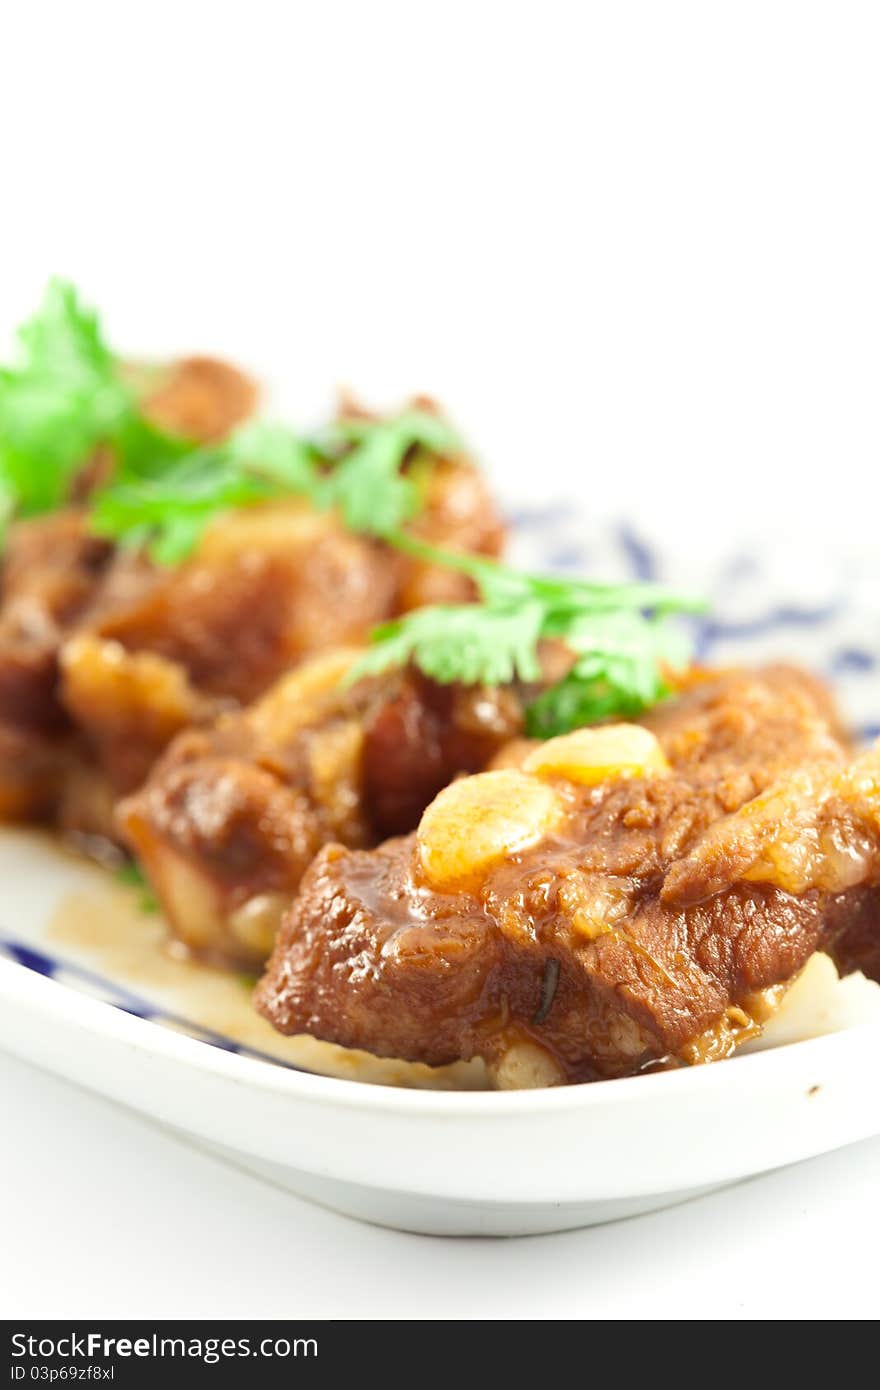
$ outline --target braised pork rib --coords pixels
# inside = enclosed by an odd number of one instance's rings
[[[259,968],[269,954],[280,919],[312,858],[326,842],[372,846],[390,832],[414,828],[428,802],[456,775],[481,769],[522,728],[522,702],[516,690],[439,686],[412,670],[345,683],[357,650],[338,649],[303,663],[244,711],[221,715],[209,726],[183,733],[173,743],[140,790],[121,802],[116,816],[120,831],[151,879],[172,930],[194,952],[217,963]]]
[[[81,838],[115,839],[114,803],[140,786],[167,745],[181,731],[208,724],[223,713],[251,703],[311,654],[362,641],[378,622],[429,601],[467,601],[474,591],[466,576],[412,557],[372,537],[347,531],[337,516],[293,499],[228,512],[212,523],[193,554],[173,570],[155,566],[144,553],[121,550],[92,534],[85,510],[77,507],[12,526],[0,578],[0,817],[50,820]],[[465,456],[431,457],[423,481],[422,510],[410,525],[414,534],[441,546],[497,554],[504,530],[482,475]],[[254,390],[233,368],[193,358],[152,383],[143,406],[158,423],[210,441],[227,432],[253,404]]]
[[[682,694],[635,725],[581,731],[525,752],[522,767],[470,777],[447,788],[427,810],[417,833],[364,852],[330,844],[319,853],[286,916],[257,998],[257,1007],[283,1034],[302,1032],[379,1054],[436,1064],[482,1055],[501,1085],[545,1084],[629,1075],[652,1066],[715,1059],[755,1033],[817,946],[836,954],[844,969],[876,961],[880,914],[872,889],[880,880],[880,751],[852,758],[822,687],[789,667],[697,677]]]

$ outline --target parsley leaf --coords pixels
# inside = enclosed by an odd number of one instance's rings
[[[349,674],[349,681],[412,662],[438,682],[494,685],[511,681],[535,682],[540,679],[539,641],[554,638],[563,642],[575,658],[567,675],[535,698],[526,710],[527,732],[545,738],[607,717],[633,717],[669,694],[666,672],[686,665],[689,647],[682,633],[668,621],[672,614],[699,611],[703,606],[654,584],[607,585],[524,574],[484,558],[441,550],[402,534],[393,543],[420,558],[467,573],[475,580],[482,601],[471,605],[442,605],[420,609],[374,629],[368,650]]]

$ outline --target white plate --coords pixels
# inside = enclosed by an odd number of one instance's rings
[[[158,1026],[3,959],[0,963],[0,1041],[8,1050],[165,1123],[293,1191],[363,1219],[420,1232],[452,1234],[522,1234],[564,1229],[650,1210],[739,1179],[858,1140],[880,1131],[880,1092],[876,1085],[880,1022],[860,1023],[824,1037],[710,1066],[588,1086],[516,1093],[451,1093],[400,1089],[312,1075],[233,1053]]]
[[[721,1064],[619,1081],[520,1094],[448,1089],[481,1085],[479,1066],[431,1071],[380,1063],[308,1040],[281,1040],[251,1011],[244,981],[177,960],[164,950],[161,922],[138,911],[137,892],[63,853],[48,837],[10,829],[0,833],[0,1045],[166,1124],[295,1192],[367,1220],[411,1230],[452,1234],[519,1234],[562,1229],[635,1214],[880,1132],[880,990],[857,978],[838,984],[823,957],[812,965],[758,1051]],[[880,705],[876,690],[877,653],[866,647],[858,597],[872,598],[866,572],[844,573],[825,557],[823,572],[799,570],[777,553],[772,575],[748,560],[692,562],[715,601],[716,618],[700,635],[705,653],[744,661],[776,654],[799,657],[836,680],[852,717],[866,729]],[[567,511],[521,517],[520,547],[528,564],[574,568],[612,577],[626,572],[689,579],[639,538],[617,529],[586,545]]]

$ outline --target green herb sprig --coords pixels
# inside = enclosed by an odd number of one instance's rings
[[[100,445],[112,449],[118,477],[146,477],[177,461],[191,447],[153,427],[140,413],[133,390],[124,379],[118,363],[104,339],[96,315],[84,306],[72,285],[57,279],[50,281],[38,312],[19,330],[17,358],[11,366],[0,369],[0,506],[4,519],[54,510],[68,499],[73,479]]]
[[[141,866],[134,859],[120,864],[114,869],[114,876],[119,883],[133,889],[137,889],[137,905],[140,911],[149,914],[157,913],[160,909],[158,901]]]
[[[392,537],[403,524],[420,511],[422,499],[422,472],[415,466],[404,472],[402,466],[416,450],[426,456],[447,456],[460,452],[461,444],[456,434],[442,417],[424,410],[409,409],[387,419],[344,418],[334,424],[320,440],[320,451],[328,466],[322,478],[317,505],[336,507],[350,530]]]
[[[112,484],[94,499],[93,524],[98,532],[125,545],[146,546],[157,563],[176,564],[190,554],[211,522],[228,510],[291,496],[302,497],[318,510],[336,509],[349,530],[379,537],[392,535],[421,508],[420,470],[402,470],[414,449],[428,454],[449,454],[461,446],[444,420],[427,412],[410,410],[389,418],[341,420],[316,440],[305,439],[282,425],[259,422],[243,426],[225,442],[194,451],[156,478]]]
[[[112,480],[90,498],[94,530],[128,547],[146,546],[158,563],[176,564],[192,552],[210,522],[228,510],[287,496],[300,496],[319,509],[335,508],[350,530],[381,537],[395,532],[421,510],[424,472],[418,461],[459,451],[459,441],[444,419],[426,410],[410,409],[389,418],[344,417],[313,441],[284,426],[261,422],[240,427],[225,443],[207,446],[169,435],[151,424],[142,413],[136,391],[137,377],[112,353],[96,317],[68,282],[51,280],[39,310],[19,331],[17,361],[0,372],[0,525],[15,517],[53,511],[69,501],[75,477],[101,447],[112,451]]]
[[[158,564],[173,565],[185,559],[195,548],[208,526],[223,512],[286,496],[314,496],[317,485],[317,467],[307,445],[284,426],[258,422],[241,427],[225,442],[199,448],[154,478],[112,483],[97,493],[92,502],[91,521],[94,530],[128,548],[146,548]]]
[[[417,558],[463,572],[474,580],[481,600],[473,605],[438,605],[414,611],[374,629],[370,647],[351,672],[349,680],[412,663],[437,682],[496,685],[516,680],[528,685],[541,681],[540,641],[556,638],[572,653],[572,666],[561,680],[540,693],[526,708],[527,733],[544,738],[609,717],[633,717],[670,694],[668,674],[687,665],[690,646],[685,634],[670,621],[673,615],[700,612],[704,605],[658,585],[641,583],[610,585],[520,573],[494,561],[438,549],[406,535],[398,535],[394,543]]]

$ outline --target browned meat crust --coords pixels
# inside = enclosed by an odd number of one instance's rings
[[[253,414],[258,403],[259,392],[255,382],[235,367],[225,362],[207,356],[193,356],[164,367],[150,369],[138,368],[143,383],[142,404],[145,414],[160,428],[183,437],[209,443],[222,439]]]
[[[464,458],[438,460],[427,479],[423,512],[406,528],[414,535],[434,545],[460,551],[496,556],[502,552],[504,541],[504,526],[483,475]],[[466,577],[453,571],[397,554],[395,558],[398,570],[395,612],[405,612],[427,604],[469,601],[473,596],[473,586]]]
[[[0,818],[27,819],[49,815],[55,805],[66,761],[70,722],[58,699],[58,655],[64,635],[88,606],[103,579],[111,559],[112,547],[87,533],[81,514],[73,510],[48,517],[21,522],[10,529],[3,563],[0,608]]]
[[[196,688],[246,704],[309,653],[363,638],[370,628],[393,610],[395,577],[382,548],[371,541],[343,531],[331,515],[315,513],[306,506],[294,503],[243,510],[218,521],[190,559],[174,570],[160,572],[144,594],[107,612],[95,626],[95,634],[131,652],[150,652],[181,667]]]
[[[84,510],[75,505],[63,511],[12,525],[7,539],[0,578],[0,817],[17,819],[54,815],[61,797],[68,799],[70,772],[79,763],[71,733],[71,712],[59,697],[59,654],[67,634],[98,611],[129,602],[147,586],[153,567],[115,554],[112,544],[89,533]],[[235,368],[208,358],[192,358],[164,367],[137,370],[134,375],[146,414],[159,425],[197,439],[214,439],[227,432],[250,412],[256,400],[256,387]],[[109,473],[113,459],[100,449],[93,460],[85,464],[75,490],[80,500]],[[78,772],[73,786],[82,786]]]
[[[427,565],[415,563],[380,542],[346,531],[335,517],[293,502],[230,513],[211,528],[196,553],[175,571],[153,573],[126,598],[117,593],[93,613],[63,654],[61,698],[117,795],[135,789],[176,732],[212,717],[223,704],[248,705],[309,655],[362,641],[378,622],[444,588],[447,598],[469,598],[469,581]],[[480,477],[467,461],[437,460],[425,512],[419,519],[420,532],[451,546],[497,549],[503,532]],[[414,786],[403,798],[422,807],[442,783],[443,769],[430,754]],[[410,828],[417,818],[389,807],[386,827]]]
[[[860,971],[869,979],[880,982],[880,889],[867,889],[862,891],[854,890],[842,896],[832,906],[827,918],[826,939],[823,945],[834,961],[841,975]]]
[[[216,521],[191,559],[173,571],[161,570],[90,535],[84,511],[78,508],[13,527],[0,594],[0,727],[9,729],[3,745],[15,750],[15,767],[0,761],[0,814],[56,818],[67,831],[111,836],[114,799],[139,787],[166,746],[183,729],[208,723],[222,710],[249,704],[307,656],[338,646],[362,641],[376,623],[433,596],[468,598],[470,581],[413,560],[370,538],[349,533],[335,517],[292,502],[230,513]],[[200,357],[167,368],[131,367],[132,378],[150,416],[167,428],[207,440],[226,433],[254,406],[256,390],[235,368]],[[504,532],[481,476],[466,457],[434,458],[427,472],[425,507],[413,526],[421,536],[450,547],[496,554]],[[420,773],[430,799],[443,774],[432,760]],[[107,459],[101,456],[83,478],[83,492],[99,478]],[[400,822],[401,811],[390,809],[392,820],[409,828],[418,815]]]
[[[22,522],[11,528],[4,556],[0,613],[0,722],[52,733],[65,723],[56,695],[58,649],[64,633],[86,609],[103,577],[112,555],[112,545],[88,533],[81,514],[73,510]]]
[[[521,727],[521,703],[514,691],[485,691],[436,686],[415,673],[394,673],[346,687],[341,681],[354,653],[343,650],[307,661],[245,712],[223,715],[210,727],[181,734],[158,764],[142,789],[119,806],[118,823],[157,891],[172,929],[194,952],[223,963],[259,966],[267,956],[282,912],[319,847],[331,840],[359,847],[376,843],[392,823],[410,830],[433,795],[457,774],[481,769],[504,742]]]
[[[523,729],[523,692],[514,687],[486,689],[481,687],[441,686],[411,670],[401,674],[393,674],[375,683],[376,694],[364,718],[363,789],[373,841],[414,829],[428,802],[457,775],[482,769]]]
[[[530,848],[509,855],[464,886],[431,884],[416,836],[399,839],[368,853],[327,846],[309,870],[285,921],[256,999],[258,1009],[283,1033],[307,1032],[344,1045],[433,1064],[480,1054],[496,1066],[522,1042],[541,1049],[545,1076],[574,1081],[626,1074],[673,1058],[692,1062],[727,1054],[741,1037],[753,1033],[772,989],[795,976],[820,942],[871,934],[871,911],[850,895],[878,878],[880,819],[872,763],[847,770],[847,751],[829,719],[827,696],[796,670],[773,668],[703,680],[643,721],[656,734],[669,765],[669,775],[610,778],[588,787],[560,778],[549,783],[564,809],[561,823]]]

